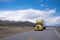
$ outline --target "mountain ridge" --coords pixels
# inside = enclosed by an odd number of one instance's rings
[[[0,26],[34,26],[35,24],[35,23],[27,21],[12,21],[4,20],[0,20]]]

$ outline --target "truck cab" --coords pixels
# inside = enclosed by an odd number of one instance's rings
[[[41,31],[45,29],[47,28],[42,26],[45,25],[43,23],[44,21],[40,19],[41,20],[36,20],[35,31]]]

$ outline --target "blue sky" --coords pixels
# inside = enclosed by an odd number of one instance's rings
[[[4,17],[4,20],[8,20],[9,19],[9,20],[15,20],[16,21],[16,20],[24,20],[25,19],[25,20],[28,20],[34,22],[36,19],[43,19],[48,21],[45,22],[50,23],[52,25],[53,24],[53,25],[60,24],[59,22],[60,22],[60,21],[57,20],[60,20],[60,0],[0,0],[0,19],[1,19],[1,17]],[[19,19],[20,17],[21,19]],[[32,21],[33,19],[34,21]],[[51,21],[53,21],[53,23]],[[55,23],[56,21],[57,23]],[[53,24],[54,22],[55,24]],[[17,18],[15,19],[15,18]],[[23,14],[22,14],[23,13]],[[38,13],[38,14],[37,14]],[[30,15],[30,16],[29,16]],[[28,16],[29,16],[29,17]],[[13,17],[13,18],[12,18]],[[55,20],[55,21],[54,21]],[[49,24],[48,25],[49,25]]]
[[[43,10],[47,8],[48,9],[54,9],[54,7],[57,11],[57,13],[60,13],[60,7],[59,9],[60,5],[60,0],[0,0],[0,10],[19,10],[32,8],[34,9]]]
[[[59,12],[60,7],[59,9],[60,5],[60,0],[4,0],[6,1],[1,0],[0,3],[0,10],[18,10],[31,8],[35,9],[44,10],[46,8],[50,8],[48,9],[56,8]],[[42,7],[41,4],[45,5]]]

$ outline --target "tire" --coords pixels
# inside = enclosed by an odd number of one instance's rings
[[[44,31],[46,28],[47,27],[43,27]]]
[[[39,30],[34,30],[37,31]]]

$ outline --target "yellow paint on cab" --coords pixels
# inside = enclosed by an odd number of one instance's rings
[[[37,30],[43,30],[43,27],[40,25],[36,25],[35,28],[35,30],[39,31]]]
[[[43,26],[42,28],[43,24],[43,20],[36,20],[36,23],[35,30],[39,31],[37,30],[43,30]]]

